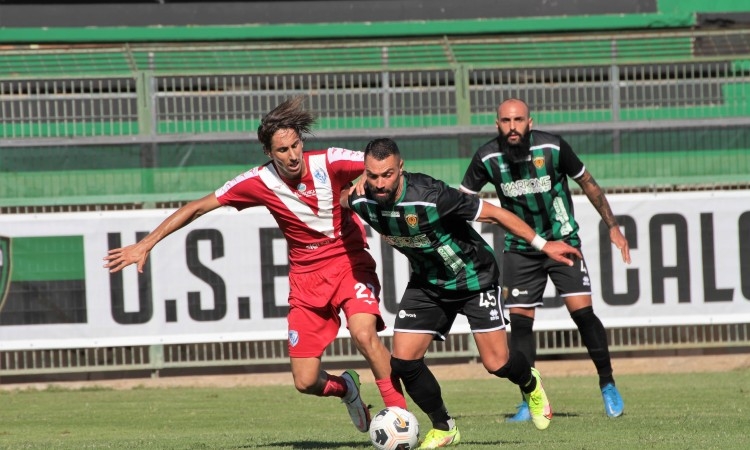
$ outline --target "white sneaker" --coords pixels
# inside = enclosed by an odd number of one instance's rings
[[[361,432],[368,432],[371,420],[370,412],[367,406],[362,400],[360,394],[360,384],[358,372],[350,369],[345,371],[341,376],[345,381],[347,386],[347,393],[341,400],[346,406],[351,419],[355,427]]]

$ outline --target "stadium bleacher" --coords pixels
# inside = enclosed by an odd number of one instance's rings
[[[0,214],[172,207],[207,193],[246,168],[265,161],[254,134],[262,115],[289,95],[305,95],[319,119],[307,148],[334,146],[361,149],[373,137],[386,135],[400,140],[411,170],[426,172],[457,186],[472,151],[494,135],[495,107],[502,98],[519,97],[529,101],[537,128],[563,133],[609,192],[709,189],[748,189],[750,183],[750,28],[706,16],[727,9],[728,2],[660,1],[656,12],[577,17],[435,21],[400,26],[395,22],[324,27],[318,24],[239,27],[146,27],[14,28],[0,22],[0,138]],[[154,369],[153,359],[177,368],[205,364],[252,364],[257,355],[268,354],[267,363],[285,362],[283,343],[240,343],[181,346],[137,346],[125,349],[86,349],[82,363],[71,363],[75,350],[50,351],[38,367],[33,352],[5,352],[2,364],[6,374],[61,371]],[[747,344],[747,327],[726,329],[727,339],[712,340],[712,328],[613,330],[613,349],[622,351],[656,342],[661,348],[717,345],[738,338],[733,345]],[[539,354],[581,352],[582,347],[566,348],[555,340],[575,342],[573,334],[549,334]],[[446,354],[463,356],[475,354],[464,334],[452,341]],[[690,336],[690,342],[663,336]]]

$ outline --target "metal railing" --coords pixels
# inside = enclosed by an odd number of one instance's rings
[[[254,132],[263,114],[290,95],[304,95],[320,119],[310,145],[362,148],[369,138],[386,134],[405,143],[410,170],[423,171],[456,184],[470,153],[493,134],[496,104],[503,98],[520,97],[529,101],[537,128],[564,133],[603,186],[612,189],[671,189],[681,186],[712,188],[727,184],[748,189],[750,176],[750,30],[720,30],[512,37],[481,37],[292,43],[75,46],[0,51],[0,213],[26,213],[177,206],[210,190],[254,162],[246,147],[255,144]],[[268,341],[0,352],[0,377],[79,372],[180,369],[194,367],[287,363],[286,341]],[[749,324],[621,328],[608,330],[612,352],[749,346]],[[540,355],[585,353],[576,329],[536,332]],[[477,357],[470,335],[453,335],[446,344],[433,344],[431,358]],[[326,353],[326,361],[361,359],[348,339],[339,339]]]
[[[544,126],[579,124],[633,129],[648,123],[653,127],[675,127],[693,120],[734,119],[745,126],[750,108],[750,29],[548,36],[418,39],[295,43],[176,45],[127,45],[0,50],[0,127],[3,146],[72,145],[99,143],[113,144],[244,139],[253,134],[262,115],[289,95],[307,94],[311,108],[318,113],[320,131],[388,129],[401,135],[461,127],[492,126],[497,100],[512,96],[526,99]]]
[[[207,192],[256,161],[247,146],[257,146],[255,132],[262,115],[291,95],[304,95],[319,118],[311,144],[362,148],[371,137],[386,135],[407,142],[412,170],[434,174],[452,184],[473,150],[492,135],[497,103],[503,98],[518,97],[529,101],[537,128],[564,134],[605,188],[658,189],[666,185],[747,184],[750,166],[750,30],[718,30],[514,37],[455,37],[391,40],[234,44],[109,45],[0,50],[0,206],[6,212],[88,205],[98,210],[124,203],[134,208],[190,199]]]
[[[149,371],[156,378],[161,370],[214,367],[275,365],[288,363],[287,341],[279,340],[138,346],[47,350],[21,350],[0,352],[0,381],[6,377],[67,373]],[[607,331],[611,352],[646,352],[693,349],[750,348],[750,323],[694,325],[610,328]],[[587,350],[576,329],[535,331],[539,356],[585,354]],[[433,342],[427,356],[435,360],[458,359],[476,360],[479,356],[471,334],[451,334],[445,342]],[[327,348],[322,360],[328,362],[355,362],[364,360],[349,338],[338,338]],[[385,337],[385,344],[390,347],[392,338]]]

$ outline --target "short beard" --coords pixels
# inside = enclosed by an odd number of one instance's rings
[[[506,136],[500,136],[500,147],[503,153],[504,153],[511,163],[516,164],[528,161],[530,154],[530,133],[527,133],[522,136],[520,142],[517,144],[509,144]]]
[[[395,203],[395,192],[392,191],[385,197],[376,196],[374,191],[368,184],[367,189],[369,192],[371,198],[382,208],[388,209],[392,207]]]

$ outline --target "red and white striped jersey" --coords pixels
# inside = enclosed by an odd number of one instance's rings
[[[222,205],[234,207],[238,210],[256,206],[265,206],[274,217],[287,241],[291,272],[310,272],[326,265],[331,258],[353,251],[364,250],[367,246],[364,228],[360,220],[353,211],[341,207],[339,201],[341,189],[364,172],[364,153],[338,148],[330,148],[326,150],[305,151],[303,157],[308,170],[301,180],[288,180],[280,176],[271,161],[237,176],[215,191],[216,197]]]

